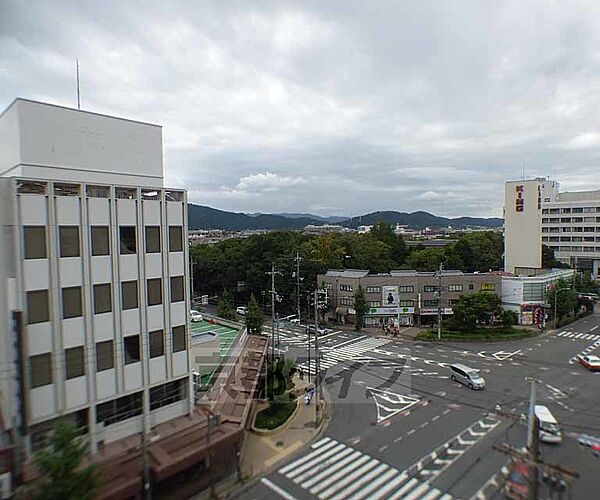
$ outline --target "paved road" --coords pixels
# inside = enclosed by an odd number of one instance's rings
[[[537,338],[505,343],[432,344],[369,336],[353,332],[333,330],[321,335],[322,358],[325,386],[332,400],[332,419],[325,436],[239,496],[245,499],[277,498],[437,498],[501,498],[496,485],[508,457],[492,449],[493,444],[507,443],[519,447],[525,444],[525,428],[518,417],[527,412],[529,383],[524,378],[533,376],[541,381],[538,387],[538,401],[548,406],[562,425],[565,436],[563,443],[557,446],[542,445],[542,460],[577,470],[581,476],[571,487],[572,498],[590,498],[595,496],[600,460],[576,441],[579,434],[600,435],[600,375],[589,372],[576,363],[575,358],[581,352],[600,352],[600,314],[579,321],[562,330]],[[314,373],[314,364],[306,361],[306,335],[301,328],[290,326],[280,331],[279,349],[296,358],[306,373]],[[447,365],[452,362],[459,362],[480,370],[487,381],[486,391],[473,391],[449,380]]]

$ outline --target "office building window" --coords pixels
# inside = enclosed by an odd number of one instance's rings
[[[24,259],[43,259],[47,257],[46,242],[46,230],[45,226],[25,226],[23,229],[24,251]]]
[[[81,287],[68,287],[62,289],[62,299],[63,319],[73,318],[82,316],[82,304]]]
[[[99,372],[110,369],[114,368],[114,356],[113,341],[111,340],[96,343],[96,371]]]
[[[139,392],[96,405],[96,423],[102,423],[106,426],[129,419],[135,416],[142,414],[143,408],[143,393]]]
[[[160,253],[161,249],[160,226],[146,226],[145,231],[146,253]]]
[[[110,254],[109,227],[107,226],[91,226],[91,244],[92,256],[101,256]]]
[[[366,293],[381,293],[381,287],[379,286],[370,286],[366,287]]]
[[[49,314],[48,290],[27,291],[27,306],[28,324],[34,324],[49,321]]]
[[[30,387],[33,388],[44,386],[52,383],[52,361],[50,353],[31,356],[29,359],[30,365]]]
[[[438,299],[431,299],[429,300],[424,300],[423,303],[423,307],[437,307],[438,305]]]
[[[368,307],[375,308],[381,307],[381,302],[379,301],[368,301],[367,304]]]
[[[106,186],[90,185],[86,185],[86,193],[87,197],[94,198],[102,198],[106,199],[111,197],[111,193],[110,187]]]
[[[469,290],[472,291],[474,290],[474,284],[469,284]]]
[[[176,276],[170,278],[171,294],[171,302],[180,302],[184,300],[184,276]]]
[[[399,306],[402,307],[413,307],[414,305],[414,301],[412,300],[403,300],[399,301]]]
[[[169,252],[178,252],[183,250],[183,241],[182,226],[169,226]]]
[[[399,293],[414,293],[414,286],[412,285],[403,285],[405,286],[400,286],[398,287]]]
[[[484,283],[483,285],[482,283],[481,290],[484,291],[495,291],[496,288],[494,283]]]
[[[463,285],[461,284],[450,284],[448,287],[448,291],[451,292],[462,292],[463,290]]]
[[[148,306],[150,306],[162,304],[162,278],[155,278],[153,279],[147,279],[147,298]]]
[[[332,283],[323,283],[323,287],[328,290],[331,290],[333,288]]]
[[[172,348],[174,353],[182,351],[186,349],[186,343],[185,326],[179,326],[173,327],[172,332]]]
[[[83,346],[71,348],[65,350],[66,378],[66,379],[70,379],[78,377],[85,375],[84,356],[84,347]]]
[[[133,309],[138,307],[138,282],[134,280],[132,281],[121,282],[122,308],[124,310]]]
[[[449,301],[449,305],[452,306],[457,305],[459,303],[460,299],[450,299]]]
[[[152,411],[162,407],[182,400],[185,396],[185,385],[184,380],[176,380],[178,381],[169,382],[159,386],[150,388],[149,392],[150,402],[150,410]]]
[[[184,193],[181,191],[174,191],[168,190],[170,191],[165,191],[165,197],[166,201],[175,201],[180,202],[184,200]]]
[[[159,330],[155,331],[149,332],[149,354],[151,358],[159,357],[164,355],[164,337],[163,330]]]
[[[137,250],[136,239],[136,230],[135,226],[119,226],[120,248],[120,254],[125,255],[132,254],[136,254]]]
[[[436,292],[438,291],[438,287],[435,285],[424,285],[423,290],[424,292],[429,293]]]
[[[59,237],[60,257],[76,257],[80,256],[79,227],[77,226],[59,226]]]
[[[344,284],[340,284],[339,286],[339,290],[342,291],[346,291],[351,292],[353,291],[353,287],[352,285]]]
[[[340,298],[339,301],[340,305],[350,306],[354,305],[354,299],[352,298]]]
[[[140,343],[140,335],[131,335],[133,336],[128,336],[123,339],[124,345],[124,364],[130,364],[138,362],[141,360]]]
[[[100,314],[112,311],[112,301],[111,284],[97,284],[93,286],[94,306],[94,314]]]

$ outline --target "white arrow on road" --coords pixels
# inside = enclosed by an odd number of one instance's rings
[[[377,410],[377,422],[378,424],[406,410],[420,402],[420,398],[411,397],[375,388],[367,387],[366,389],[370,392],[374,399]]]

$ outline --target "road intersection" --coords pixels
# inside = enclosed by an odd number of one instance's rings
[[[600,315],[593,315],[574,323],[568,328],[538,337],[503,343],[438,344],[372,336],[348,331],[332,330],[320,336],[322,378],[331,402],[331,421],[321,440],[241,494],[241,499],[281,497],[288,498],[500,498],[498,491],[507,462],[506,456],[492,449],[492,444],[507,443],[520,448],[526,441],[522,416],[527,412],[529,376],[538,379],[538,401],[551,409],[566,432],[563,444],[555,446],[542,445],[542,459],[577,470],[582,477],[573,484],[570,494],[575,498],[592,496],[600,469],[600,459],[577,443],[577,435],[600,436],[600,377],[569,361],[582,352],[600,352],[599,334]],[[314,351],[308,364],[306,347],[307,337],[302,328],[291,326],[280,332],[280,347],[288,347],[286,356],[294,357],[307,375],[314,376]],[[448,365],[458,362],[480,370],[487,383],[485,391],[475,391],[449,380]]]

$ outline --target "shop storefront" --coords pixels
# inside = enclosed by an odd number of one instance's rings
[[[383,327],[384,325],[395,326],[414,326],[414,307],[372,307],[369,308],[365,317],[365,326],[378,327]]]
[[[421,325],[432,325],[437,323],[438,308],[420,308],[420,317]],[[449,316],[454,314],[452,308],[442,308],[441,310],[442,316]]]

